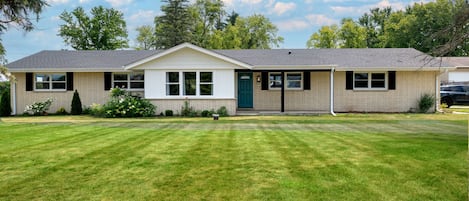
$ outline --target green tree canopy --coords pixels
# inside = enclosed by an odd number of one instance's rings
[[[114,50],[128,47],[126,24],[123,18],[123,13],[114,9],[108,9],[101,6],[92,8],[90,17],[85,12],[82,7],[78,7],[70,13],[65,11],[59,17],[66,23],[60,26],[59,35],[63,38],[65,43],[78,50]]]
[[[156,48],[161,49],[167,49],[185,42],[192,42],[193,40],[192,36],[193,26],[193,20],[190,15],[189,11],[189,7],[188,0],[161,0],[166,4],[161,7],[161,11],[162,11],[164,15],[155,17],[155,28],[156,44]]]
[[[155,31],[154,27],[149,25],[145,25],[136,28],[136,31],[138,31],[138,35],[136,41],[137,41],[137,45],[135,49],[140,50],[151,50],[156,48],[156,44]]]
[[[322,26],[320,30],[316,33],[312,34],[307,42],[307,48],[338,48],[339,35],[338,34],[338,26],[336,25],[333,25],[329,26]]]

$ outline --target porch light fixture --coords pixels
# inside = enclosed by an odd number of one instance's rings
[[[258,83],[261,82],[261,78],[260,75],[257,75],[256,80]]]

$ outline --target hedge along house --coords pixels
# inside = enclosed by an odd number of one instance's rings
[[[422,94],[427,93],[439,97],[439,75],[447,69],[454,69],[414,49],[310,49],[236,50],[209,50],[187,43],[165,50],[143,51],[130,50],[108,51],[43,51],[11,63],[6,66],[18,80],[11,86],[13,114],[21,114],[26,105],[51,97],[55,99],[51,109],[51,113],[62,107],[69,111],[74,89],[79,90],[83,105],[104,104],[109,98],[109,90],[113,87],[120,87],[149,100],[157,106],[157,114],[166,110],[172,110],[178,114],[186,100],[195,110],[204,110],[217,109],[225,105],[231,115],[241,111],[261,112],[265,111],[284,112],[325,112],[334,114],[334,112],[405,112],[417,107],[417,102]]]

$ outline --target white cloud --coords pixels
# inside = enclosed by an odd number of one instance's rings
[[[129,24],[140,24],[138,25],[147,24],[149,25],[153,24],[153,21],[155,17],[157,14],[154,10],[140,10],[130,16],[129,19]]]
[[[90,2],[92,0],[79,0],[80,5],[81,4]]]
[[[390,7],[394,10],[401,10],[405,9],[406,5],[408,5],[412,3],[406,4],[401,1],[390,2],[389,0],[383,0],[379,2],[372,4],[367,4],[359,6],[332,6],[331,9],[337,14],[346,14],[349,16],[359,16],[370,11],[370,9],[377,8],[383,8]],[[327,0],[330,1],[332,0]],[[336,0],[339,1],[341,0]]]
[[[310,24],[318,26],[330,25],[338,23],[338,20],[330,18],[325,15],[317,14],[309,14],[311,15],[307,15],[306,18],[309,22]]]
[[[299,20],[296,19],[292,20],[288,20],[275,23],[277,27],[278,27],[280,31],[284,31],[289,32],[301,30],[308,28],[310,25],[309,23],[303,20]]]
[[[305,0],[303,1],[307,4],[311,4],[315,1],[313,0]]]
[[[250,5],[254,4],[258,4],[262,2],[264,0],[241,0],[241,3],[248,4],[252,4]]]
[[[277,2],[274,6],[273,11],[275,13],[278,15],[281,15],[289,11],[291,11],[295,9],[296,8],[296,4],[292,2],[286,3],[281,2]]]
[[[70,1],[68,0],[47,0],[47,3],[51,5],[62,4],[68,3]]]
[[[112,7],[121,7],[119,6],[127,5],[133,2],[133,0],[104,0],[107,2],[110,4],[111,4]]]

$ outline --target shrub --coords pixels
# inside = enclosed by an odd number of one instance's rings
[[[425,113],[434,105],[435,101],[435,97],[433,95],[427,94],[423,94],[418,101],[418,111],[421,113]]]
[[[229,116],[227,109],[225,106],[223,106],[219,108],[216,112],[218,114],[219,114],[220,117],[224,117]]]
[[[0,116],[10,116],[12,111],[11,107],[10,96],[10,92],[7,90],[4,91],[4,92],[0,94]]]
[[[90,107],[84,109],[86,110],[82,113],[89,112],[90,115],[100,117],[104,117],[104,113],[103,108],[100,104],[93,103]]]
[[[173,116],[173,111],[171,110],[165,110],[165,114],[164,112],[165,116]]]
[[[191,107],[188,101],[185,101],[184,104],[181,109],[181,116],[188,117],[196,117],[198,115],[196,111]]]
[[[73,95],[71,106],[71,114],[74,115],[78,115],[82,114],[83,110],[81,101],[79,95],[78,91],[76,89]]]
[[[64,107],[62,107],[58,109],[55,114],[60,115],[67,115],[68,113]]]
[[[209,117],[214,113],[208,110],[204,110],[201,112],[201,116],[204,117]]]
[[[132,96],[128,93],[118,88],[111,89],[111,99],[105,104],[102,107],[96,108],[96,112],[97,116],[101,116],[109,118],[122,117],[147,117],[154,116],[155,114],[156,107],[147,100]]]
[[[35,102],[31,105],[27,105],[25,108],[25,113],[27,113],[35,115],[46,115],[53,101],[51,98],[48,98],[46,101],[42,102]]]

